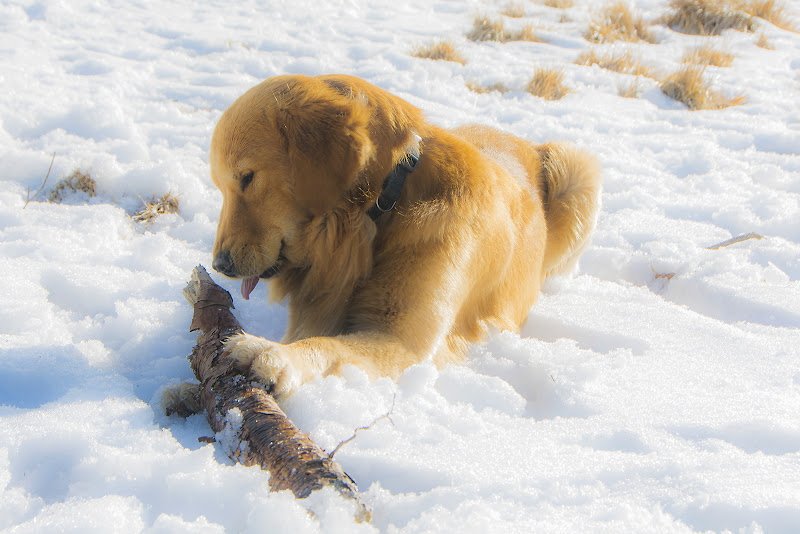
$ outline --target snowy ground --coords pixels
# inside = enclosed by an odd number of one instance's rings
[[[582,38],[593,2],[579,0],[560,23],[562,12],[528,1],[526,21],[507,19],[508,26],[533,23],[550,43],[473,43],[464,38],[476,13],[496,13],[504,4],[485,0],[192,2],[3,0],[0,4],[0,469],[0,530],[11,532],[599,532],[797,532],[800,524],[800,35],[761,25],[776,50],[757,48],[754,35],[732,32],[712,40],[738,55],[731,67],[706,70],[721,91],[748,97],[745,105],[720,111],[690,111],[662,95],[653,81],[643,80],[641,99],[622,99],[616,88],[627,76],[571,63],[591,45]],[[194,342],[181,290],[195,264],[209,264],[221,196],[210,183],[206,154],[212,130],[222,111],[243,91],[272,74],[334,72],[358,75],[422,107],[432,121],[448,127],[471,121],[492,124],[534,141],[566,138],[597,153],[605,168],[604,204],[593,245],[584,256],[578,276],[549,281],[521,334],[499,333],[473,350],[465,364],[439,371],[427,363],[411,368],[397,381],[369,381],[357,370],[308,384],[286,403],[286,412],[328,451],[395,404],[393,414],[341,449],[336,457],[358,483],[374,513],[373,524],[354,526],[345,502],[325,492],[305,501],[266,492],[268,474],[230,464],[216,446],[197,442],[211,433],[202,416],[165,418],[154,401],[161,386],[192,377],[186,358]],[[24,208],[27,189],[38,190],[54,152],[55,158],[47,190],[78,167],[95,177],[101,194],[91,200],[76,194],[60,205],[36,200]],[[267,306],[264,292],[247,302],[236,299],[237,313],[248,330],[277,340],[285,325],[285,310]],[[659,28],[660,45],[601,45],[630,47],[660,69],[676,68],[685,48],[708,41]],[[550,103],[522,92],[535,66],[562,66],[574,93]],[[143,198],[169,191],[180,196],[181,214],[163,216],[147,227],[130,219]],[[411,58],[411,47],[450,37],[468,60],[466,65]],[[505,83],[512,92],[480,95],[467,90],[464,82]],[[705,248],[748,231],[765,236],[713,251]],[[648,20],[665,13],[666,0],[636,2]],[[237,284],[219,279],[236,295]]]

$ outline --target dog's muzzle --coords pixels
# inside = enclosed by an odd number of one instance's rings
[[[233,278],[238,278],[242,276],[237,270],[229,251],[226,250],[219,253],[215,256],[212,262],[212,268],[224,275]],[[267,279],[276,275],[281,269],[286,261],[284,254],[285,246],[285,242],[282,242],[278,257],[275,263],[266,269],[257,277],[263,279]]]

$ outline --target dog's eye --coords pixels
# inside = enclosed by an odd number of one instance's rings
[[[241,176],[240,181],[240,186],[243,191],[252,181],[254,177],[254,172],[250,171]]]

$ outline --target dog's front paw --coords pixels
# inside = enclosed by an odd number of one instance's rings
[[[264,383],[275,397],[279,398],[287,396],[299,388],[302,382],[302,375],[301,371],[291,357],[291,349],[284,345],[255,336],[244,333],[230,337],[225,343],[224,350],[230,352],[230,357],[236,361],[236,367],[245,372],[249,372],[250,376]]]

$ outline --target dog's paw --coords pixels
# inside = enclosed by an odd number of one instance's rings
[[[287,396],[297,390],[302,382],[302,375],[301,371],[291,357],[291,349],[284,345],[245,333],[233,336],[225,342],[224,349],[230,353],[230,357],[235,360],[237,368],[244,372],[249,372],[250,376],[265,384],[273,395],[279,398]]]
[[[176,412],[180,416],[185,418],[202,411],[200,399],[200,385],[187,383],[182,383],[164,388],[161,397],[161,404],[166,415],[169,416]]]
[[[249,371],[254,361],[260,354],[268,351],[275,343],[260,337],[243,333],[229,337],[224,343],[223,350],[229,353],[229,355],[235,362],[236,367],[241,371],[245,372]]]

